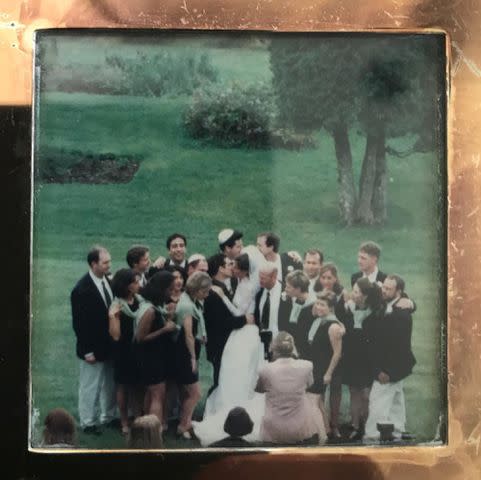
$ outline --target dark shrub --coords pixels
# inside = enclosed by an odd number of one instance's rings
[[[277,110],[275,101],[271,88],[263,83],[246,86],[241,86],[236,84],[229,86],[216,84],[196,91],[193,96],[190,105],[184,113],[184,126],[191,137],[222,147],[279,148],[291,150],[297,150],[316,147],[311,135],[300,134],[286,128],[278,128],[277,123]]]
[[[46,183],[69,183],[73,182],[90,183],[124,183],[131,180],[137,170],[142,159],[140,155],[118,155],[111,153],[103,153],[97,154],[89,151],[83,152],[79,150],[69,150],[61,148],[48,147],[43,149],[36,155],[35,164],[35,171],[38,179]]]
[[[195,91],[190,104],[184,114],[184,126],[191,137],[198,139],[203,139],[220,146],[229,147],[239,147],[243,146],[258,148],[270,146],[270,129],[276,117],[275,104],[271,89],[264,84],[259,84],[244,86],[234,84],[230,86],[222,85],[213,85]]]

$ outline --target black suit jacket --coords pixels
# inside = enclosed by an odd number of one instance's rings
[[[207,359],[212,362],[221,357],[226,343],[229,336],[232,331],[243,327],[246,323],[246,316],[233,316],[219,295],[210,290],[209,296],[204,300],[204,316],[207,335],[207,342],[206,347]]]
[[[380,372],[384,372],[388,374],[391,382],[396,382],[401,380],[406,377],[411,373],[416,361],[411,348],[412,318],[411,311],[394,307],[392,313],[388,314],[380,315],[372,327],[371,350],[371,363],[373,366],[373,375],[376,380]]]
[[[354,286],[355,282],[360,278],[363,276],[362,272],[357,272],[351,276],[351,286]],[[413,306],[412,310],[408,310],[412,313],[414,313],[417,309],[417,305],[415,301],[409,297],[409,295],[405,292],[403,292],[402,297],[403,298],[407,298],[411,300],[413,304]],[[383,283],[387,276],[384,272],[378,271],[378,273],[376,277],[376,282],[380,282]]]
[[[303,309],[300,314],[298,320],[296,335],[294,339],[299,358],[304,359],[308,359],[309,355],[310,347],[308,341],[308,334],[312,324],[315,318],[312,312],[312,307]]]
[[[284,301],[281,294],[281,298],[279,303],[278,326],[279,331],[285,331],[289,333],[294,336],[293,328],[295,325],[289,323],[289,320],[293,305],[293,300],[288,296]]]
[[[283,253],[279,255],[281,259],[282,277],[282,285],[285,286],[285,279],[286,275],[292,271],[297,270],[303,270],[303,266],[302,262],[299,262],[293,259],[287,253]]]
[[[77,338],[76,351],[77,355],[80,359],[84,359],[84,355],[90,352],[93,352],[97,361],[104,361],[110,357],[112,341],[109,332],[108,309],[101,295],[88,272],[78,282],[71,293],[72,320],[73,328]]]
[[[351,286],[355,286],[354,285],[358,279],[362,278],[363,274],[362,272],[358,272],[351,275]],[[376,278],[376,282],[384,282],[387,276],[388,275],[383,272],[379,270],[378,271]]]
[[[304,310],[312,311],[312,304],[304,305],[300,311],[297,323],[290,323],[290,318],[293,306],[295,301],[288,296],[284,301],[281,296],[279,307],[278,322],[278,327],[279,331],[285,331],[292,335],[295,341],[299,340],[300,331],[299,329],[303,330],[299,323]]]

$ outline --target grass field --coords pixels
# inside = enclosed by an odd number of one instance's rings
[[[405,385],[409,429],[423,442],[433,439],[442,405],[440,332],[444,317],[440,303],[443,281],[439,276],[443,258],[441,248],[442,228],[441,193],[437,171],[440,160],[433,154],[416,154],[401,160],[389,157],[389,220],[384,227],[343,227],[338,221],[335,153],[332,142],[326,134],[318,133],[318,149],[299,152],[262,150],[229,150],[203,146],[185,137],[181,127],[181,115],[188,99],[184,97],[158,99],[77,94],[47,93],[42,95],[37,113],[37,145],[39,149],[46,145],[119,154],[142,154],[145,159],[133,180],[123,185],[35,184],[34,221],[31,362],[34,427],[32,431],[34,444],[39,437],[40,421],[51,408],[61,405],[76,415],[78,369],[69,303],[70,290],[86,269],[85,255],[91,245],[99,242],[111,251],[114,271],[125,265],[125,253],[133,242],[150,245],[152,257],[165,253],[165,239],[173,230],[187,234],[189,252],[215,253],[217,232],[226,226],[243,230],[246,244],[255,242],[256,233],[270,229],[279,233],[282,239],[281,250],[319,248],[338,265],[342,282],[347,286],[352,272],[356,270],[357,247],[363,240],[373,239],[383,246],[382,270],[400,274],[406,279],[408,292],[419,306],[414,318],[413,344],[418,363]],[[231,50],[211,49],[212,59],[227,78],[235,78],[240,68]],[[79,436],[79,445],[90,448],[122,448],[125,440],[117,433],[110,432],[98,438]],[[258,78],[269,79],[268,58],[263,51],[245,52]],[[364,147],[364,138],[353,130],[351,137],[357,172]],[[201,383],[205,394],[211,379],[210,365],[203,359],[201,366]],[[169,447],[189,448],[192,444],[167,436],[166,443]],[[412,138],[401,138],[391,142],[400,147],[410,144]],[[343,401],[343,411],[347,414],[347,391]]]

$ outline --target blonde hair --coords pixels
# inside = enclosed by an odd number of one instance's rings
[[[192,274],[187,280],[185,286],[185,290],[189,296],[193,297],[199,290],[210,288],[212,284],[212,281],[208,274],[204,272],[197,271]]]
[[[298,356],[293,336],[288,333],[282,330],[272,341],[270,349],[272,353],[274,359],[281,358],[297,358]]]
[[[137,449],[155,449],[163,447],[161,432],[161,425],[160,421],[156,415],[151,414],[139,417],[135,419],[131,426],[128,438],[128,448]]]

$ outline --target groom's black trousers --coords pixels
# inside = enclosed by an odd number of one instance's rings
[[[212,391],[218,386],[219,377],[221,362],[221,354],[220,356],[209,359],[213,367],[213,385],[209,388],[207,396],[209,396]]]

